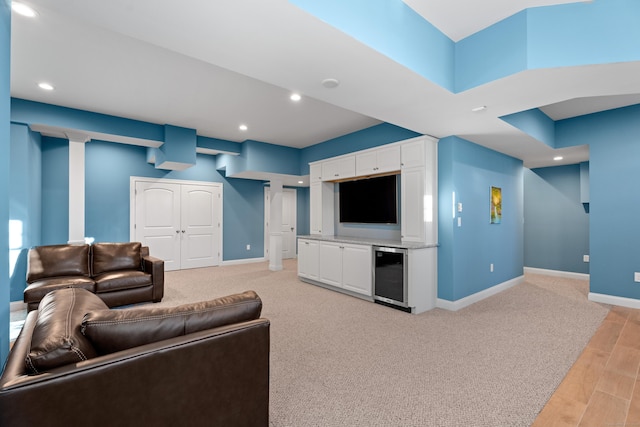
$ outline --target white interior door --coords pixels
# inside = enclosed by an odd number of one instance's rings
[[[220,197],[220,189],[212,186],[194,185],[182,185],[181,198],[181,269],[219,265],[219,255],[216,243],[219,233],[220,219],[216,207],[219,203]]]
[[[165,271],[180,269],[180,238],[181,214],[180,210],[181,186],[176,184],[137,181],[135,185],[135,201],[134,205],[135,215],[135,236],[134,241],[140,241],[144,246],[149,246],[151,255],[164,260],[165,266]]]
[[[163,180],[154,181],[134,180],[135,195],[132,200],[132,240],[141,242],[149,247],[151,255],[165,260],[165,271],[220,265],[221,255],[222,185]]]
[[[295,189],[285,188],[282,195],[282,206],[283,204],[281,229],[282,233],[282,248],[283,252],[282,259],[294,258],[296,255],[296,237],[297,231],[296,227],[297,213],[297,192]],[[270,201],[270,187],[265,187],[265,245],[264,254],[268,259],[269,243],[270,211],[269,205]]]

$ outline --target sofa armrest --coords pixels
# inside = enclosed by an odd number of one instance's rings
[[[153,293],[152,302],[160,302],[164,295],[164,260],[148,255],[142,257],[142,264],[144,272],[152,274]]]
[[[0,425],[38,425],[57,426],[76,425],[81,418],[83,425],[99,426],[125,425],[182,425],[186,422],[193,426],[230,425],[239,426],[267,426],[269,407],[269,320],[259,319],[198,332],[68,365],[37,376],[19,375],[11,379],[3,374],[0,391]]]

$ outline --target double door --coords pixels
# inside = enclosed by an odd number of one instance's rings
[[[221,247],[222,185],[218,183],[189,183],[166,180],[153,181],[139,180],[134,184],[135,190],[132,206],[133,230],[134,240],[149,246],[151,255],[165,260],[165,271],[220,265]]]

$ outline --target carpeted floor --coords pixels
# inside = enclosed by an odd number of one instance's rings
[[[608,307],[587,301],[588,282],[531,275],[521,284],[457,312],[436,309],[420,315],[412,315],[298,281],[295,260],[285,260],[283,271],[271,272],[264,263],[167,272],[164,305],[168,306],[213,298],[247,290],[255,290],[264,302],[263,316],[271,320],[271,370],[270,425],[277,426],[529,426],[552,394],[608,312]]]

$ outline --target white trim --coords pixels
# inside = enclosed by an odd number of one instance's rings
[[[259,258],[249,258],[233,260],[222,261],[220,265],[224,266],[235,265],[247,264],[252,263],[256,263],[268,261],[266,257],[263,257]]]
[[[588,296],[588,300],[594,302],[607,304],[625,307],[636,309],[640,309],[640,300],[631,298],[615,296],[590,292],[589,292]]]
[[[583,280],[590,280],[590,274],[571,272],[545,269],[528,267],[524,267],[524,273],[536,274],[574,279]]]
[[[519,284],[524,281],[524,276],[519,276],[476,293],[455,301],[451,301],[438,298],[436,303],[436,307],[452,311],[457,311],[468,306],[497,294],[514,286]]]

